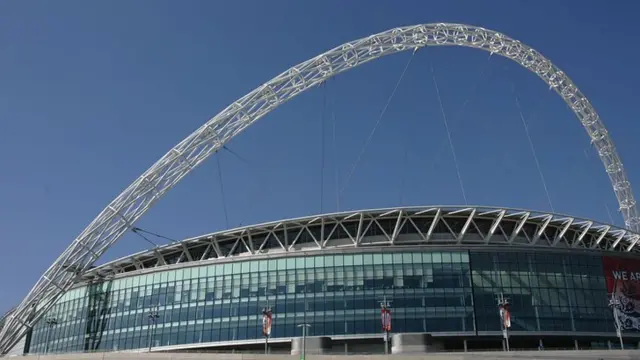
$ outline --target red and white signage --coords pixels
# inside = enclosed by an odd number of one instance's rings
[[[603,269],[605,274],[607,289],[612,301],[615,303],[613,310],[618,320],[621,330],[627,331],[640,331],[640,263],[637,259],[603,256]]]
[[[503,329],[509,329],[511,326],[510,315],[509,306],[508,304],[504,304],[499,306],[499,311],[500,317],[502,321]]]

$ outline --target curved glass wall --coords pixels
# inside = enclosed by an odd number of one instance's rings
[[[511,331],[580,332],[615,332],[612,313],[608,306],[609,299],[607,294],[601,256],[594,256],[540,253],[471,252],[471,259],[475,309],[477,329],[479,333],[486,331],[502,331],[497,312],[497,294],[502,293],[511,300]]]
[[[150,274],[132,276],[72,290],[38,323],[33,332],[29,352],[34,353],[131,349],[184,344],[261,339],[261,309],[268,305],[274,312],[272,338],[287,338],[299,336],[297,324],[310,323],[310,336],[326,335],[380,334],[380,301],[385,297],[392,302],[392,332],[441,332],[471,336],[488,331],[500,331],[500,325],[496,304],[496,295],[502,293],[512,301],[513,331],[613,331],[600,256],[456,251],[351,253],[256,260],[237,259],[233,262],[157,272]],[[157,325],[150,327],[149,312],[158,313]]]

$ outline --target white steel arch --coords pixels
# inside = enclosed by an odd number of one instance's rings
[[[411,26],[393,29],[344,44],[297,65],[287,70],[231,104],[178,144],[146,171],[110,203],[71,244],[44,274],[7,320],[0,333],[0,351],[3,355],[25,334],[30,326],[112,245],[158,200],[188,173],[243,130],[278,106],[306,90],[334,76],[357,66],[384,56],[407,50],[415,50],[427,46],[462,46],[484,50],[513,60],[536,74],[561,96],[574,112],[587,132],[600,157],[609,176],[627,228],[635,232],[639,231],[640,221],[631,187],[612,141],[598,115],[588,100],[565,74],[537,51],[498,32],[468,25],[440,23]]]

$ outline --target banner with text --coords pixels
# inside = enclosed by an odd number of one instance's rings
[[[603,264],[606,280],[607,290],[611,299],[614,304],[614,312],[621,329],[626,331],[633,330],[640,331],[640,261],[633,259],[627,259],[603,256]]]

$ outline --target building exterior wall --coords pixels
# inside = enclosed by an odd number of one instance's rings
[[[376,335],[380,333],[380,299],[392,300],[392,332],[425,332],[470,338],[499,334],[500,324],[495,296],[502,293],[512,301],[512,332],[518,334],[591,336],[595,333],[615,338],[602,255],[591,253],[491,249],[434,251],[428,248],[394,251],[388,247],[363,250],[355,248],[341,253],[290,254],[279,258],[253,260],[249,257],[231,262],[157,271],[151,274],[133,275],[71,290],[34,328],[28,353],[135,349],[139,348],[207,344],[218,342],[238,342],[261,339],[261,309],[268,305],[274,310],[272,340],[301,336],[297,324],[310,323],[309,336],[345,337],[351,335]],[[148,313],[158,311],[157,326],[150,326]],[[46,319],[55,319],[56,325],[49,326]]]
[[[479,332],[490,331],[502,331],[498,320],[496,295],[502,292],[511,300],[512,326],[511,331],[584,332],[600,331],[615,332],[611,311],[609,307],[601,256],[545,253],[505,252],[487,252],[471,252],[472,276],[477,329]]]

